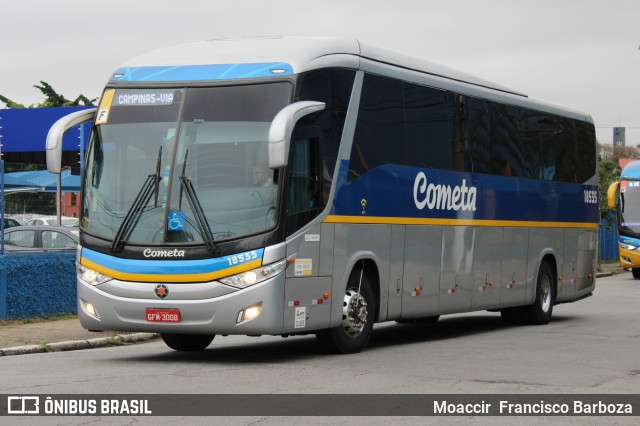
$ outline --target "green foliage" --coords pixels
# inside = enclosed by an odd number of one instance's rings
[[[35,85],[33,86],[41,91],[45,98],[41,103],[29,105],[29,108],[61,107],[76,106],[92,106],[97,99],[98,98],[90,99],[81,94],[72,101],[67,99],[62,95],[56,92],[51,86],[51,85],[43,81],[40,81],[41,85]],[[6,108],[13,109],[25,108],[25,106],[14,101],[0,94],[0,101],[5,104]]]
[[[0,101],[5,104],[8,109],[16,109],[25,108],[25,106],[21,104],[19,104],[4,96],[0,95]]]
[[[612,215],[608,214],[613,210],[608,207],[607,192],[610,185],[618,180],[620,172],[618,167],[617,160],[610,159],[606,160],[600,159],[598,164],[599,174],[599,188],[600,210],[600,217],[606,219],[606,226],[612,226]]]

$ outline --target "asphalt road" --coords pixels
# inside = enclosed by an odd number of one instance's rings
[[[506,394],[626,394],[640,394],[640,324],[638,310],[640,303],[640,281],[634,281],[629,273],[599,279],[594,296],[577,303],[556,306],[551,324],[544,326],[505,326],[497,313],[482,312],[445,316],[436,325],[404,325],[392,323],[376,325],[369,347],[363,353],[345,356],[325,355],[311,336],[291,337],[217,337],[206,351],[198,353],[173,352],[160,341],[138,345],[59,353],[49,353],[7,357],[0,360],[0,394],[98,393],[147,394],[211,393],[248,394],[477,394],[491,393]],[[384,419],[344,418],[304,418],[299,421],[284,417],[284,423],[313,424],[353,423],[360,424],[388,424]],[[531,419],[530,424],[602,424],[603,418],[542,418]],[[256,418],[231,417],[217,420],[225,424],[281,424],[283,418]],[[470,420],[477,424],[514,423],[527,424],[526,419],[484,417]],[[457,418],[429,418],[436,424],[456,424]],[[405,424],[421,424],[425,418],[394,418]],[[59,424],[82,424],[82,419],[59,418]],[[609,418],[617,424],[634,424],[633,418]],[[128,424],[127,418],[111,417],[108,424]],[[18,424],[36,424],[37,418],[25,419]],[[171,418],[156,418],[148,421],[162,424]]]

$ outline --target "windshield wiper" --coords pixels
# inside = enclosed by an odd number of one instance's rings
[[[138,193],[134,201],[125,216],[115,236],[110,249],[110,253],[119,252],[123,246],[122,241],[128,239],[132,231],[142,215],[153,194],[155,193],[155,198],[154,205],[157,209],[159,186],[161,180],[160,171],[161,166],[162,146],[159,149],[156,172],[148,176]]]
[[[201,205],[192,184],[190,179],[186,177],[186,169],[188,154],[188,149],[187,149],[184,157],[182,174],[179,179],[181,184],[179,203],[179,208],[181,211],[182,203],[182,195],[185,194],[192,211],[199,231],[207,247],[207,250],[212,254],[217,254],[219,251],[214,242],[214,237]]]

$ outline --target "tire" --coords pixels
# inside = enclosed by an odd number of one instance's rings
[[[343,300],[343,312],[341,325],[332,329],[322,330],[316,333],[317,340],[325,349],[332,353],[344,354],[361,352],[366,346],[371,336],[375,317],[376,304],[372,289],[366,275],[362,275],[362,282],[360,286],[360,295],[358,291],[360,273],[352,273]]]
[[[521,312],[521,316],[524,323],[534,325],[544,325],[548,323],[552,315],[553,308],[555,301],[555,293],[556,285],[554,273],[548,263],[543,262],[540,267],[538,274],[536,289],[536,296],[533,304],[523,307]]]
[[[161,334],[160,336],[168,347],[177,351],[200,351],[206,349],[215,337],[215,335],[200,335],[178,334]]]
[[[640,279],[640,268],[632,268],[632,274],[634,279]]]

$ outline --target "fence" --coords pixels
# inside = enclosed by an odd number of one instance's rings
[[[0,319],[44,317],[77,312],[77,298],[75,264],[75,252],[71,253],[25,253],[0,256]]]
[[[617,232],[617,227],[614,219],[609,222],[606,219],[602,219],[599,230],[599,260],[619,260],[619,254]]]

